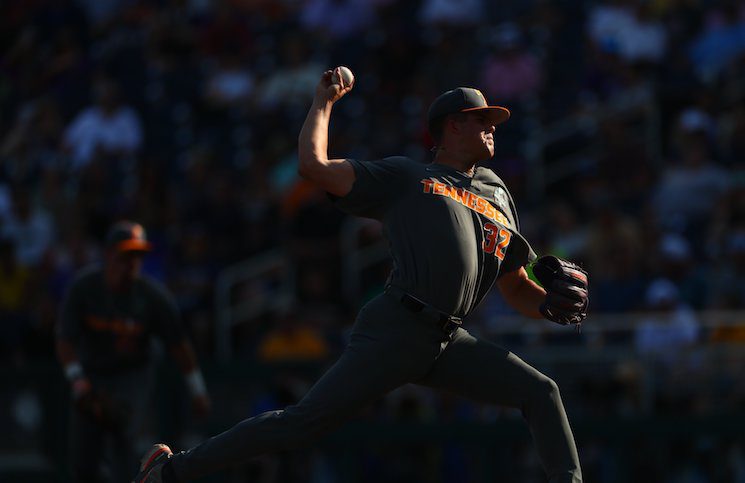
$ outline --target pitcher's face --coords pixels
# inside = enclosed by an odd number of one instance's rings
[[[494,155],[495,149],[494,137],[495,125],[488,115],[477,112],[472,113],[468,113],[464,121],[461,122],[461,128],[463,147],[465,151],[472,155],[475,159],[482,160],[490,159]]]

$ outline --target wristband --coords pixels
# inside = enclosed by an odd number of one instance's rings
[[[205,382],[201,372],[199,369],[196,369],[185,375],[185,382],[193,396],[199,396],[206,395],[207,392]]]
[[[68,364],[64,366],[64,372],[66,377],[68,381],[72,382],[80,378],[84,377],[84,372],[81,364],[77,361]]]

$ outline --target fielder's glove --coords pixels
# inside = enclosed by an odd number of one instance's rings
[[[560,259],[551,255],[547,255],[538,259],[533,266],[533,273],[547,293],[545,301],[540,307],[540,311],[545,318],[562,325],[575,324],[581,324],[586,317],[589,300],[588,293],[588,273],[574,263]]]

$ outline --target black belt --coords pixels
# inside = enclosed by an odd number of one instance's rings
[[[401,303],[407,310],[416,313],[423,313],[434,319],[445,333],[450,336],[462,325],[462,318],[445,313],[407,293],[398,287],[390,286],[385,288],[385,292]]]

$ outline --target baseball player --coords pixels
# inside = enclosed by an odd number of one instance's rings
[[[299,137],[299,173],[329,193],[338,207],[348,213],[381,220],[390,245],[394,266],[383,293],[363,307],[357,317],[349,343],[339,360],[296,405],[253,417],[187,451],[173,455],[169,447],[158,443],[144,456],[136,482],[184,482],[263,454],[307,444],[339,425],[357,411],[402,384],[414,383],[453,392],[481,402],[521,409],[533,436],[540,458],[550,483],[581,482],[582,477],[575,444],[556,383],[510,352],[470,334],[462,325],[494,283],[506,301],[521,313],[534,318],[544,317],[562,324],[578,324],[585,318],[587,303],[587,274],[574,265],[550,256],[538,260],[533,269],[544,288],[529,280],[524,266],[537,257],[520,233],[516,209],[507,188],[494,172],[476,164],[493,156],[495,126],[509,119],[508,109],[489,105],[477,89],[459,88],[446,92],[433,102],[428,113],[429,130],[437,143],[435,162],[425,165],[403,157],[392,157],[372,162],[327,158],[328,130],[333,104],[351,90],[338,71],[329,70],[322,75],[314,100]]]
[[[140,274],[143,254],[151,248],[141,225],[125,220],[114,225],[107,235],[104,267],[84,268],[72,282],[62,306],[57,332],[57,353],[71,386],[73,405],[71,417],[71,446],[72,468],[75,482],[128,481],[137,459],[133,446],[135,433],[141,418],[147,408],[150,336],[155,334],[162,339],[183,372],[192,394],[195,412],[201,416],[207,412],[210,402],[194,353],[183,332],[175,303],[165,289],[153,280]],[[108,475],[101,469],[107,444],[111,450]]]

